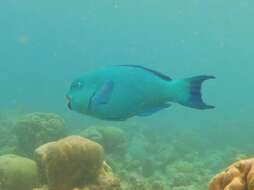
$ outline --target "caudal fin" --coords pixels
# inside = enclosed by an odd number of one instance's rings
[[[200,75],[202,76],[197,76],[185,79],[180,82],[181,87],[182,86],[181,90],[183,91],[179,97],[177,98],[177,102],[185,106],[186,106],[198,109],[210,109],[214,108],[214,106],[205,104],[202,99],[201,88],[204,81],[209,79],[213,79],[216,77],[212,76]]]

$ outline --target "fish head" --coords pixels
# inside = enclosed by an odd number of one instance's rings
[[[69,109],[77,112],[85,114],[89,114],[90,110],[90,106],[92,97],[93,97],[95,92],[95,88],[94,84],[89,82],[90,81],[85,79],[85,78],[81,78],[73,81],[69,90],[66,96],[68,102],[67,105]]]

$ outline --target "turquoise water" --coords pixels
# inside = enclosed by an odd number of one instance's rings
[[[251,147],[253,143],[253,116],[254,111],[253,100],[254,95],[253,84],[254,27],[252,23],[254,2],[250,0],[237,1],[221,0],[206,1],[196,0],[174,0],[170,1],[162,0],[116,0],[56,1],[9,0],[0,2],[0,107],[2,112],[17,115],[35,112],[53,112],[63,117],[70,132],[74,133],[92,125],[109,125],[123,127],[126,134],[139,132],[138,128],[124,126],[144,126],[148,134],[157,134],[156,142],[166,147],[172,145],[173,139],[181,141],[184,147],[189,147],[190,151],[213,156],[215,151],[222,153],[229,149],[234,149],[237,153],[252,156],[254,151]],[[169,75],[173,80],[203,74],[216,76],[216,80],[206,81],[203,90],[203,96],[206,102],[217,107],[213,110],[201,111],[188,108],[175,104],[170,109],[164,110],[149,117],[135,117],[123,122],[108,122],[85,116],[69,111],[66,105],[65,95],[73,79],[87,72],[105,66],[119,64],[136,64],[148,67]],[[221,170],[235,158],[228,157],[215,171],[211,170],[210,176]],[[143,159],[144,155],[150,156],[149,151],[135,159]],[[142,142],[130,141],[134,144],[141,146]],[[186,158],[178,158],[184,161],[194,163]],[[193,140],[192,144],[185,140],[189,138]],[[160,167],[156,166],[154,170],[160,172]],[[178,134],[183,134],[182,140]]]

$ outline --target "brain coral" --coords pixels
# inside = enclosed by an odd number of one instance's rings
[[[38,185],[38,174],[37,167],[35,162],[29,159],[14,155],[5,155],[0,157],[0,189],[3,190],[31,190]]]
[[[19,151],[24,154],[31,157],[34,151],[34,149],[43,144],[48,142],[57,140],[65,136],[66,134],[66,130],[65,126],[64,121],[61,117],[55,114],[49,113],[32,113],[24,116],[17,121],[15,128],[15,132],[17,139],[18,143],[17,146]]]
[[[101,144],[104,148],[107,153],[113,153],[117,152],[119,154],[123,154],[126,152],[127,146],[127,138],[123,130],[117,127],[105,126],[93,126],[86,129],[82,132],[82,136],[83,136],[90,139],[95,141]]]
[[[77,136],[70,136],[55,142],[48,143],[37,148],[35,152],[35,158],[38,164],[38,165],[42,180],[49,186],[49,189],[56,190],[69,190],[75,187],[81,187],[94,181],[95,181],[103,167],[103,161],[104,155],[102,146],[94,142],[84,138]]]
[[[254,188],[254,158],[250,158],[252,159],[240,160],[231,165],[224,171],[218,174],[213,178],[212,179],[209,184],[209,190],[253,190]]]

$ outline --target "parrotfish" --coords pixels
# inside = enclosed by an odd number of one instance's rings
[[[90,72],[72,82],[70,89],[66,96],[68,100],[68,106],[71,110],[104,120],[118,121],[122,121],[134,116],[149,116],[159,111],[170,107],[172,103],[177,103],[189,107],[202,110],[215,108],[214,106],[208,105],[202,100],[201,88],[203,81],[216,78],[210,75],[202,75],[179,80],[173,80],[170,77],[159,72],[139,65],[115,65],[101,68]]]

